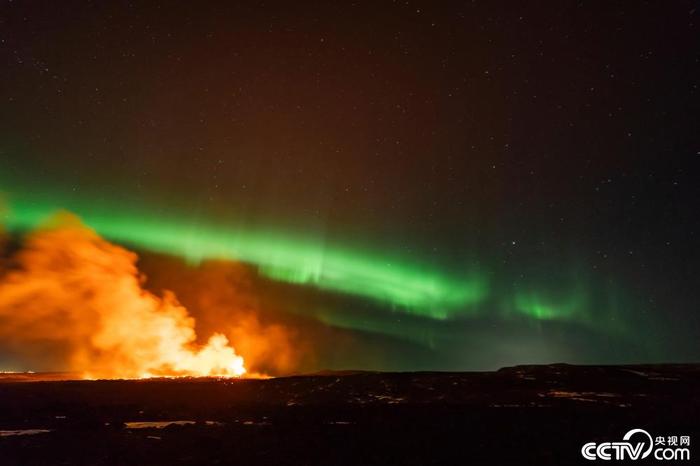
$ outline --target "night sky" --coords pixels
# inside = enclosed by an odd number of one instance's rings
[[[552,1],[548,2],[161,2],[7,1],[0,8],[0,184],[4,225],[14,235],[34,227],[60,208],[74,212],[106,238],[138,252],[149,288],[172,289],[196,316],[198,284],[207,286],[212,268],[242,269],[263,321],[286,325],[305,354],[295,370],[334,368],[471,370],[523,363],[687,362],[700,360],[700,188],[698,170],[700,163],[700,41],[697,2]]]

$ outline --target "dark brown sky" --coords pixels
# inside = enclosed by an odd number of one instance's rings
[[[154,212],[216,222],[231,216],[246,224],[299,232],[333,243],[386,251],[454,273],[476,265],[491,278],[498,297],[526,288],[539,295],[586,294],[589,307],[608,307],[610,288],[624,296],[620,311],[629,322],[642,322],[638,334],[664,348],[649,350],[652,358],[696,359],[700,355],[691,343],[700,335],[697,262],[700,258],[697,168],[700,159],[698,19],[695,2],[428,2],[131,2],[38,1],[3,3],[0,12],[0,182],[9,194],[16,190],[61,193],[144,206]],[[482,323],[465,322],[465,332],[480,333]],[[604,334],[607,316],[592,326]],[[660,328],[645,321],[648,317],[663,323]],[[444,348],[459,348],[452,340]]]

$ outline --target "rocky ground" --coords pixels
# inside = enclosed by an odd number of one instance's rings
[[[262,380],[172,379],[89,381],[65,381],[62,374],[0,375],[0,465],[64,464],[69,465],[205,465],[228,464],[312,465],[553,464],[590,463],[582,458],[580,448],[586,442],[618,441],[631,428],[642,428],[654,435],[690,435],[692,456],[695,442],[700,442],[700,365],[610,366],[549,365],[545,366],[519,366],[492,372],[452,373],[404,373],[336,372]]]

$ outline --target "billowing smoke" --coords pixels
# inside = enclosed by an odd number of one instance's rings
[[[264,308],[258,296],[263,293],[252,276],[251,268],[239,263],[228,261],[209,261],[195,268],[176,268],[175,277],[169,281],[196,317],[198,330],[207,334],[214,332],[224,332],[235,345],[238,352],[243,355],[253,371],[271,374],[287,374],[298,369],[303,356],[310,356],[310,348],[299,339],[301,328],[297,325],[286,325],[282,323],[281,314],[274,309]],[[163,264],[156,264],[155,268],[159,278],[166,274]]]
[[[0,272],[0,349],[28,369],[74,371],[89,377],[129,377],[187,375],[238,376],[245,372],[243,360],[229,343],[240,344],[241,353],[255,365],[257,360],[266,360],[276,367],[289,368],[293,361],[290,341],[283,327],[261,325],[252,306],[240,311],[230,309],[236,302],[235,289],[228,287],[225,292],[203,306],[208,309],[205,338],[198,342],[193,318],[170,291],[160,296],[143,288],[145,278],[136,268],[137,254],[105,241],[71,214],[60,214],[44,227],[29,234],[18,250],[5,259]],[[278,353],[271,350],[271,344],[280,344]]]

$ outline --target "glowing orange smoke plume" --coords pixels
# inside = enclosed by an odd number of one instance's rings
[[[156,376],[242,376],[246,371],[243,358],[237,355],[224,334],[213,333],[205,345],[196,345],[195,323],[171,292],[160,297],[142,288],[143,278],[136,269],[136,254],[104,240],[72,216],[63,213],[46,227],[28,236],[23,247],[0,279],[0,344],[19,358],[39,365],[38,370],[57,369],[76,371],[87,377],[112,378],[131,378]]]

